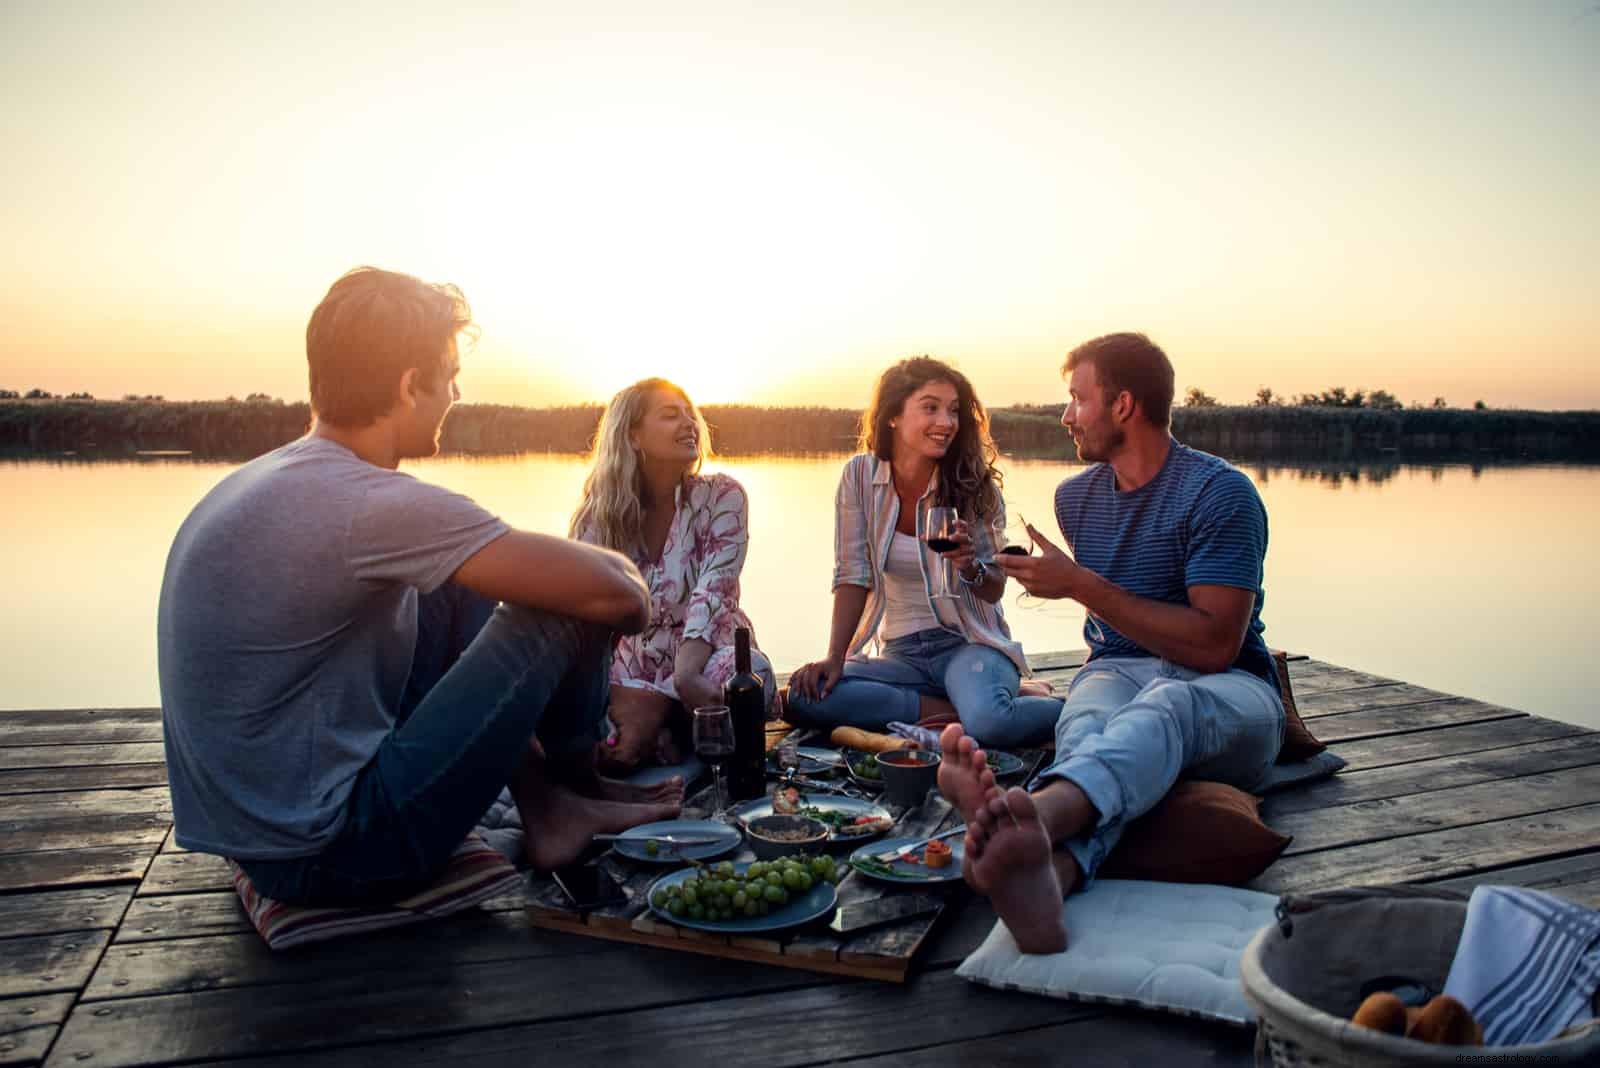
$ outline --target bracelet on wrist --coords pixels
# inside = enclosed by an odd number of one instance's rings
[[[962,582],[970,587],[978,587],[983,585],[988,577],[988,567],[982,560],[975,560],[976,573],[975,577],[969,578],[965,573],[957,573]]]

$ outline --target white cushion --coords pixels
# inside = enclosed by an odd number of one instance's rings
[[[1238,966],[1245,946],[1262,927],[1274,921],[1277,895],[1229,887],[1137,881],[1099,880],[1082,893],[1071,895],[1063,905],[1069,948],[1058,954],[1022,954],[1004,923],[998,921],[982,945],[960,965],[956,974],[977,983],[1065,999],[1143,1007],[1245,1026],[1254,1025],[1255,1014],[1243,998]]]

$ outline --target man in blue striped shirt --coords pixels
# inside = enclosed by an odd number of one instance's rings
[[[1129,822],[1155,806],[1182,774],[1251,789],[1271,767],[1281,744],[1285,716],[1259,618],[1268,518],[1250,479],[1223,460],[1180,444],[1169,433],[1175,374],[1165,353],[1143,334],[1119,333],[1094,339],[1071,351],[1064,365],[1070,397],[1062,419],[1088,468],[1062,482],[1055,497],[1057,519],[1071,555],[1029,526],[1040,555],[997,557],[996,564],[1036,597],[1074,599],[1085,606],[1089,661],[1075,677],[1057,725],[1057,761],[1041,774],[1037,789],[1000,791],[975,745],[956,725],[946,730],[940,786],[969,822],[963,873],[977,891],[987,894],[1024,952],[1058,952],[1067,946],[1060,905],[1064,895],[1090,882]]]

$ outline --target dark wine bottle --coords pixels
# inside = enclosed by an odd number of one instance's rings
[[[728,781],[731,797],[735,800],[750,800],[765,794],[765,729],[766,713],[763,680],[753,672],[751,665],[751,634],[749,629],[741,627],[735,630],[735,673],[724,686],[723,695],[732,719],[735,739],[735,751],[729,767]]]

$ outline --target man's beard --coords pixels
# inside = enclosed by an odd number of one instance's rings
[[[1125,443],[1126,435],[1120,428],[1113,428],[1107,432],[1104,438],[1097,442],[1093,440],[1088,432],[1083,432],[1077,443],[1079,459],[1087,463],[1104,462]]]

